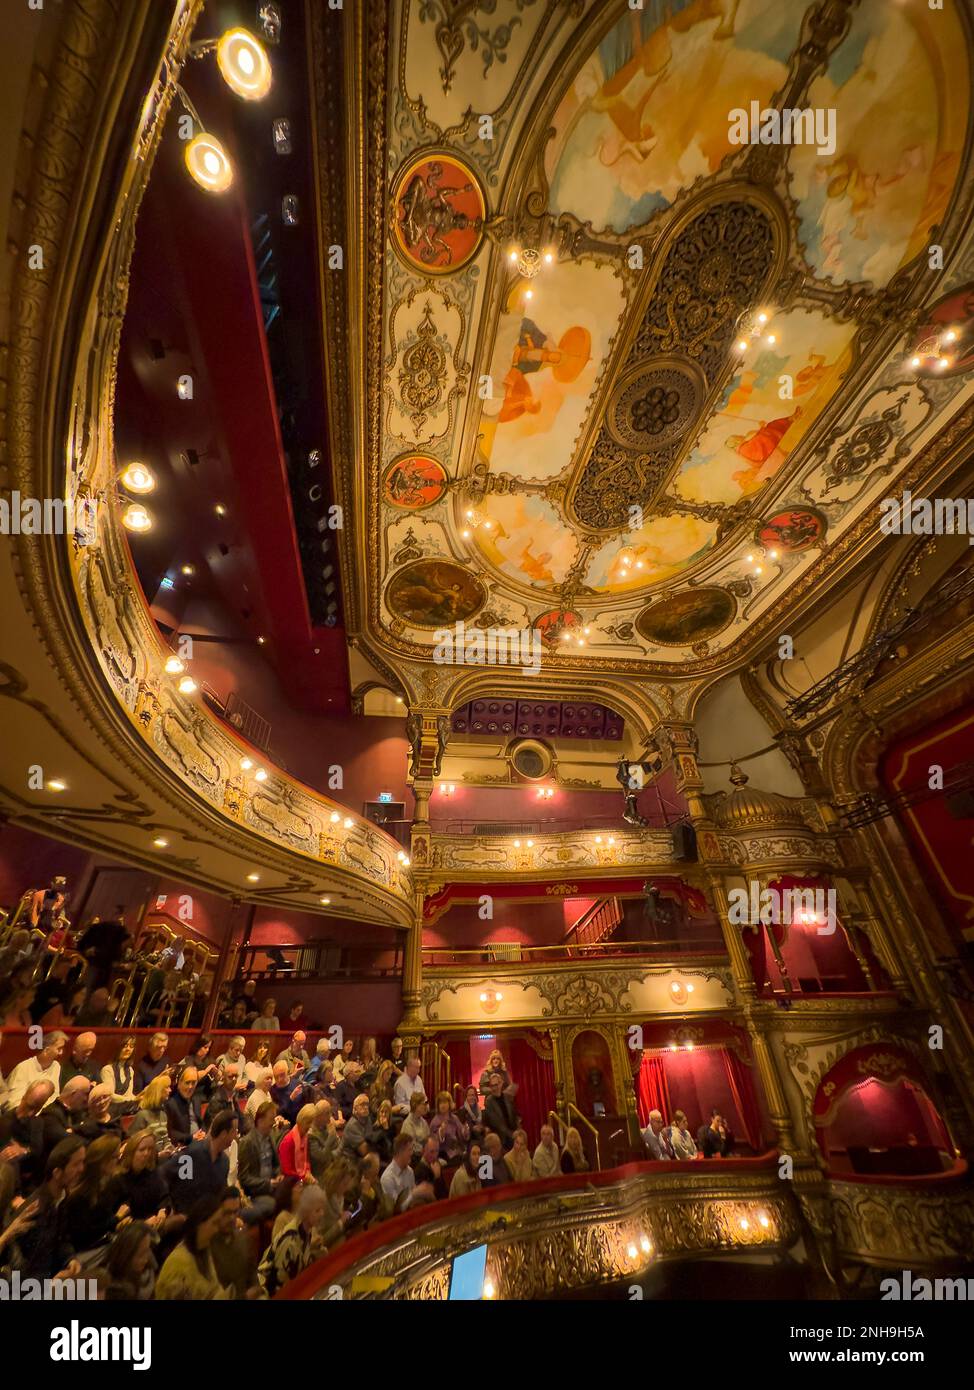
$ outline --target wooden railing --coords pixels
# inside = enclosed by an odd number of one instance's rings
[[[403,971],[403,948],[401,942],[379,943],[361,942],[353,945],[325,940],[317,940],[296,945],[292,943],[252,945],[242,947],[237,956],[233,977],[237,979],[252,978],[259,981],[304,980],[354,980],[363,981],[400,979]]]
[[[569,1117],[575,1117],[593,1136],[597,1171],[602,1169],[599,1137],[597,1129],[579,1109],[573,1102],[567,1102],[566,1107]],[[548,1114],[548,1120],[553,1121],[559,1128],[559,1140],[563,1148],[564,1135],[569,1127],[561,1115],[552,1110]]]
[[[506,970],[533,964],[551,965],[559,961],[607,959],[626,956],[695,956],[709,958],[726,956],[726,946],[719,929],[715,928],[714,935],[703,940],[690,942],[684,940],[629,941],[613,940],[576,945],[565,942],[540,946],[520,943],[516,959],[498,954],[497,947],[510,943],[487,943],[477,948],[424,947],[422,953],[424,969],[441,970],[445,968],[474,969],[496,966],[500,960]]]
[[[571,953],[573,948],[591,945],[597,945],[609,937],[622,920],[623,914],[619,899],[615,897],[599,899],[584,913],[565,935],[565,944]]]

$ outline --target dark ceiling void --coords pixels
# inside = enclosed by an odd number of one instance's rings
[[[137,458],[150,466],[158,482],[149,500],[153,530],[129,538],[146,599],[171,634],[188,600],[207,605],[209,641],[233,643],[238,665],[241,645],[252,647],[252,660],[271,665],[287,698],[303,713],[345,714],[350,703],[324,393],[303,7],[286,2],[280,43],[269,49],[275,78],[263,102],[241,102],[225,88],[212,61],[192,63],[185,74],[185,87],[206,128],[219,133],[234,165],[230,190],[217,196],[198,187],[186,174],[176,109],[166,128],[140,214],[121,349],[116,407],[116,436],[119,466]],[[203,16],[196,38],[206,38],[233,23],[253,26],[253,6],[239,3]],[[190,393],[178,390],[181,377],[191,381]]]
[[[524,701],[480,699],[453,711],[452,730],[456,733],[483,734],[514,734],[539,737],[562,737],[595,740],[620,740],[623,736],[624,720],[603,704],[588,702]]]

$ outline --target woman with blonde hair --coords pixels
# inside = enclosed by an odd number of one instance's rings
[[[521,1182],[535,1180],[535,1175],[531,1153],[528,1146],[528,1140],[526,1132],[522,1129],[516,1129],[513,1135],[514,1142],[512,1148],[505,1156],[505,1161],[514,1182]]]
[[[369,1088],[370,1107],[374,1115],[383,1101],[392,1102],[396,1070],[394,1064],[389,1059],[379,1062],[375,1077]]]
[[[182,1223],[182,1218],[170,1218],[169,1214],[171,1206],[167,1184],[157,1165],[157,1150],[151,1131],[144,1129],[127,1138],[121,1151],[119,1169],[111,1181],[109,1191],[114,1210],[124,1205],[134,1220],[142,1221],[153,1230]]]
[[[379,1062],[376,1046],[376,1040],[373,1035],[363,1040],[359,1061],[362,1069],[361,1085],[367,1090],[373,1083],[377,1074]]]
[[[326,1200],[325,1214],[320,1229],[324,1244],[330,1248],[344,1237],[345,1230],[351,1218],[351,1213],[345,1210],[345,1198],[358,1176],[357,1168],[351,1165],[347,1159],[340,1157],[333,1161],[326,1170],[321,1184]]]
[[[373,1122],[370,1142],[383,1167],[391,1161],[395,1134],[392,1113],[392,1105],[390,1100],[382,1100],[379,1105]]]
[[[580,1133],[576,1127],[569,1127],[566,1132],[564,1146],[561,1156],[560,1164],[562,1173],[585,1172],[589,1170],[589,1164],[585,1155]]]
[[[507,1090],[510,1085],[510,1077],[502,1053],[496,1047],[489,1055],[484,1069],[480,1076],[479,1090],[482,1095],[489,1096],[490,1092],[489,1080],[493,1074],[500,1074],[503,1080],[503,1090]]]
[[[400,1133],[409,1136],[413,1141],[414,1159],[421,1154],[426,1141],[430,1133],[430,1127],[425,1117],[428,1110],[428,1104],[425,1096],[420,1092],[416,1092],[411,1096],[409,1113],[401,1126]]]
[[[295,1123],[281,1141],[278,1152],[282,1172],[285,1176],[294,1177],[307,1185],[315,1181],[310,1168],[308,1148],[308,1136],[316,1114],[315,1104],[305,1104],[298,1112]]]
[[[172,1087],[171,1076],[166,1072],[162,1072],[147,1085],[139,1097],[139,1109],[132,1121],[129,1131],[130,1137],[147,1128],[156,1142],[157,1153],[161,1153],[166,1147],[171,1147],[168,1134],[168,1121],[165,1107],[170,1095]]]

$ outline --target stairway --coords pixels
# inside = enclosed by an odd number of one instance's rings
[[[623,915],[619,899],[616,897],[600,898],[588,909],[582,915],[566,933],[564,940],[565,946],[570,955],[573,947],[597,945],[609,938],[622,920]]]

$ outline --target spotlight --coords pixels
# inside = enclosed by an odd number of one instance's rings
[[[343,822],[343,827],[347,830],[353,828],[353,820],[350,818],[345,818]]]
[[[250,882],[255,883],[259,881],[259,875],[256,873],[252,873],[247,876],[247,881]]]
[[[244,771],[250,771],[254,765],[252,759],[245,757],[240,760],[240,768]]]
[[[243,27],[235,27],[223,34],[217,45],[217,62],[220,72],[227,84],[235,94],[246,100],[259,100],[266,96],[270,89],[272,81],[272,69],[267,53],[260,41]]]
[[[196,682],[189,676],[184,676],[179,682],[177,687],[180,693],[187,696],[192,694],[197,690]]]
[[[341,818],[338,812],[331,812],[330,819],[331,823],[336,824],[340,821]]]
[[[255,781],[262,783],[267,780],[268,774],[263,768],[258,768],[255,774]]]
[[[165,663],[165,670],[167,674],[173,675],[177,675],[182,673],[184,669],[184,664],[178,657],[172,656]]]
[[[46,784],[48,790],[57,793],[67,790],[67,784],[61,779],[49,779]]]
[[[146,465],[140,462],[131,462],[122,472],[119,479],[123,487],[129,492],[141,495],[153,491],[156,485],[156,481],[152,473]]]
[[[212,134],[202,131],[188,143],[184,155],[186,166],[191,177],[204,190],[213,193],[224,193],[231,185],[233,178],[232,166],[222,143]]]
[[[169,843],[168,840],[162,837],[157,837],[152,842],[155,847],[160,848],[167,848]]]
[[[144,532],[150,530],[153,524],[151,515],[142,504],[131,504],[122,513],[121,520],[126,529],[136,532]]]
[[[181,567],[181,572],[184,576],[189,577],[193,576],[195,572],[195,567],[191,564],[186,564]]]

